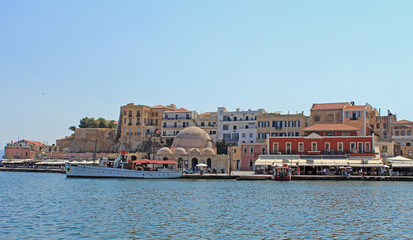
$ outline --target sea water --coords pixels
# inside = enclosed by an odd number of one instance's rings
[[[170,179],[166,180],[114,179],[93,179],[67,178],[62,174],[0,172],[0,239],[328,239],[404,239],[413,238],[413,182],[335,181],[297,181],[285,182],[263,181],[209,180]]]

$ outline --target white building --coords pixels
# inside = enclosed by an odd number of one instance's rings
[[[183,108],[182,108],[171,111],[166,111],[163,113],[162,122],[162,127],[161,129],[162,133],[162,137],[169,138],[174,138],[179,132],[185,128],[192,126],[196,126],[197,125],[195,121],[195,120],[198,116],[197,112],[188,110]]]
[[[229,112],[223,107],[219,107],[217,112],[218,124],[217,141],[225,140],[227,142],[235,142],[238,146],[242,143],[255,143],[257,136],[257,116],[265,112],[263,109],[243,111],[237,110],[233,112]]]

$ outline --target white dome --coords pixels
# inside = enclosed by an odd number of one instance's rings
[[[203,154],[210,155],[215,154],[215,151],[213,149],[209,148],[204,148],[206,149],[203,149],[201,153]]]
[[[168,154],[172,154],[172,152],[169,148],[165,147],[162,148],[157,151],[157,154],[161,155]]]
[[[185,150],[186,149],[184,149],[180,147],[179,147],[175,149],[173,153],[176,154],[187,154]]]

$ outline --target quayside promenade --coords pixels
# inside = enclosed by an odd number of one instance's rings
[[[292,178],[293,181],[316,180],[326,180],[349,181],[413,181],[413,176],[352,176],[344,177],[340,175],[293,175]],[[199,173],[193,174],[185,174],[180,178],[185,179],[203,179],[208,180],[223,179],[246,180],[256,180],[260,181],[271,180],[271,175],[257,175],[250,171],[234,171],[230,176],[226,173],[214,174],[206,174],[200,175]],[[58,169],[45,169],[23,168],[10,168],[0,167],[0,171],[17,172],[27,172],[50,173],[57,173],[64,174],[66,170]]]

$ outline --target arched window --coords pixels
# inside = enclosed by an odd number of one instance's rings
[[[198,163],[198,159],[197,158],[193,158],[191,162],[191,167],[195,168]]]
[[[209,157],[207,160],[207,164],[209,168],[212,168],[212,161]]]
[[[168,158],[166,157],[164,157],[163,160],[168,160]]]

